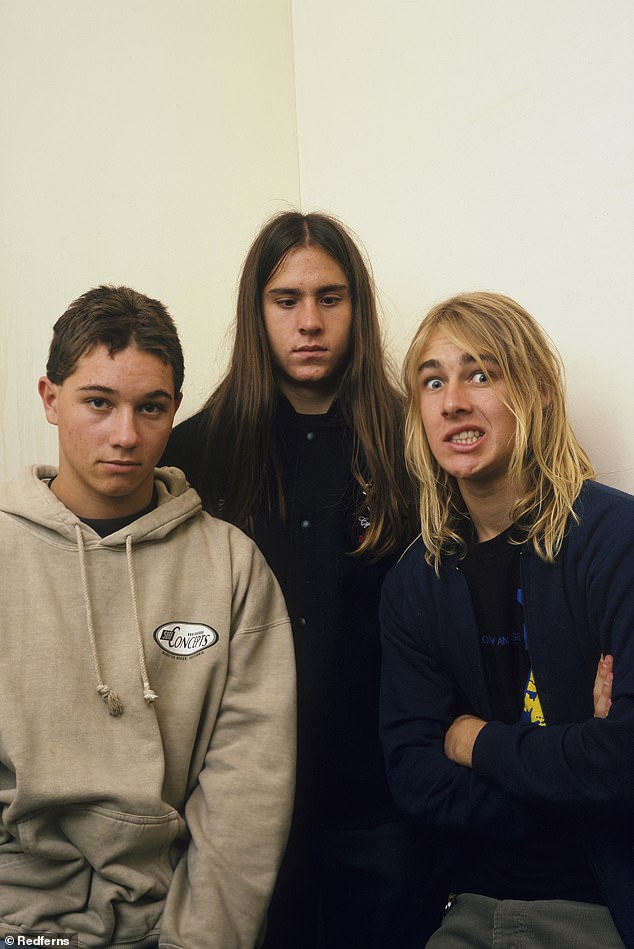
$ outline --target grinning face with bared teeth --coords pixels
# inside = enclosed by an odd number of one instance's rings
[[[508,471],[515,440],[516,424],[514,415],[504,402],[507,392],[500,368],[495,362],[485,359],[477,361],[440,330],[432,335],[422,354],[418,370],[419,407],[423,425],[431,451],[438,463],[447,473],[456,478],[463,497],[474,489],[493,493],[498,490],[506,492],[508,485]]]

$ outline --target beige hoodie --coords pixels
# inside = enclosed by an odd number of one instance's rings
[[[0,932],[77,932],[85,947],[144,947],[160,936],[160,946],[184,949],[252,949],[261,929],[288,828],[292,802],[295,737],[295,691],[292,637],[281,592],[256,546],[236,528],[202,513],[199,498],[176,469],[156,469],[158,507],[126,528],[103,539],[69,512],[46,486],[55,469],[39,467],[0,487]],[[109,688],[121,699],[122,715],[110,715],[102,696]]]

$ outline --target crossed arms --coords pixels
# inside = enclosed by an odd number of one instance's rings
[[[487,724],[484,720],[472,715],[461,715],[454,720],[447,730],[444,741],[444,750],[447,757],[454,763],[468,767],[472,767],[473,749],[477,738],[483,727]],[[610,654],[601,657],[598,663],[593,691],[594,709],[594,718],[606,718],[612,704],[611,696],[613,680],[613,658]]]

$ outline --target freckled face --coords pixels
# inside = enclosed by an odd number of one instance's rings
[[[348,280],[336,261],[319,247],[297,247],[290,252],[284,262],[264,288],[262,301],[264,323],[278,385],[296,408],[299,401],[312,403],[312,411],[327,411],[337,391],[342,374],[349,358],[352,324],[352,305]]]
[[[481,366],[440,331],[433,335],[421,357],[418,376],[420,413],[431,451],[442,468],[457,479],[463,496],[471,484],[487,491],[505,490],[508,483],[508,469],[515,441],[516,425],[514,416],[504,402],[507,392],[499,366],[491,361],[483,360]]]
[[[100,518],[125,516],[140,511],[150,503],[153,490],[154,468],[161,456],[169,436],[180,397],[174,398],[173,370],[156,355],[130,346],[111,357],[106,347],[100,344],[80,358],[72,374],[59,386],[45,377],[40,379],[38,389],[44,405],[47,420],[58,427],[59,449],[59,470],[53,488],[56,495],[78,516]]]

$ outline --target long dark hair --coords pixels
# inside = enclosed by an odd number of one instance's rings
[[[370,509],[370,526],[358,551],[380,556],[398,547],[408,529],[406,521],[409,512],[407,478],[402,454],[404,401],[383,350],[372,275],[353,238],[339,221],[325,214],[303,214],[295,211],[280,213],[265,224],[246,255],[239,284],[233,349],[229,367],[224,377],[203,408],[205,429],[199,469],[199,490],[207,509],[249,531],[251,514],[269,491],[266,473],[272,466],[277,482],[277,500],[267,497],[268,504],[277,503],[284,517],[284,499],[275,444],[272,434],[277,394],[261,303],[265,286],[293,248],[308,246],[321,248],[340,265],[349,283],[353,311],[351,350],[338,395],[343,417],[353,434],[352,474],[359,486],[359,512]]]

